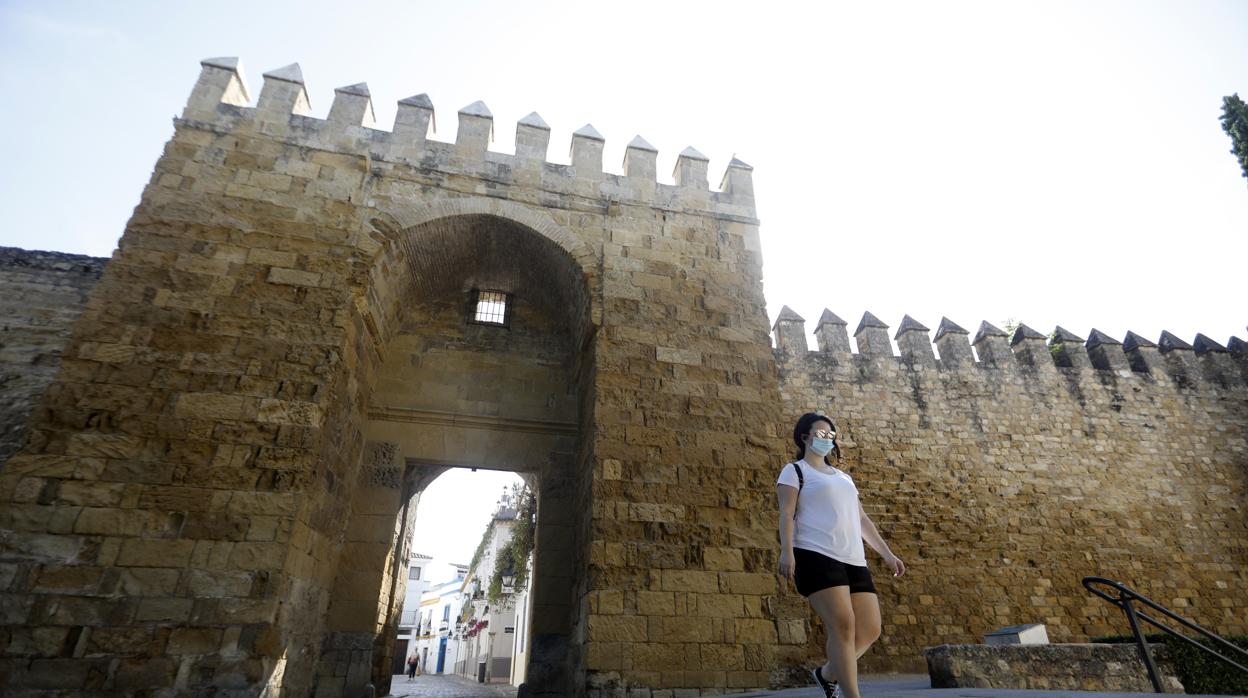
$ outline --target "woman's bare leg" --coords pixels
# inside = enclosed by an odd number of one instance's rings
[[[854,636],[855,658],[860,659],[878,638],[881,631],[881,615],[877,595],[869,592],[850,593],[850,600],[854,613]],[[825,666],[822,672],[823,677],[830,681],[837,681],[839,676],[831,667]],[[831,656],[832,637],[829,633],[828,656]]]
[[[826,651],[828,662],[821,668],[821,673],[826,680],[838,679],[846,698],[860,698],[857,681],[854,608],[848,586],[838,586],[821,590],[810,595],[809,600],[823,622],[828,636]]]
[[[850,594],[855,620],[855,642],[856,658],[860,658],[880,636],[882,624],[878,596],[874,593],[864,592]]]

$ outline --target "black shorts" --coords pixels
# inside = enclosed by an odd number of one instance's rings
[[[799,593],[805,597],[827,588],[839,586],[848,586],[851,593],[877,593],[868,568],[864,566],[849,565],[814,551],[794,547],[795,565],[795,584]]]

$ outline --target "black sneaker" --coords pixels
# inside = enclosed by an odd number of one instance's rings
[[[817,684],[824,692],[826,698],[843,698],[839,685],[835,682],[829,682],[822,678],[821,666],[818,666],[811,672]]]

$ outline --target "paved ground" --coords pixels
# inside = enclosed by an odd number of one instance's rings
[[[410,682],[405,675],[396,675],[392,681],[390,695],[395,697],[408,696],[415,698],[515,698],[516,688],[506,684],[485,685],[463,677],[448,675],[425,675],[417,677]]]
[[[921,675],[896,675],[863,677],[860,681],[860,692],[864,698],[1128,698],[1141,698],[1146,696],[1175,698],[1175,694],[1043,690],[1020,690],[975,688],[931,689],[928,676]],[[737,694],[732,698],[770,698],[774,697],[793,698],[823,698],[821,691],[812,684],[811,687]],[[1176,694],[1185,698],[1194,698],[1184,694]]]
[[[891,675],[865,677],[859,682],[863,698],[1138,698],[1145,696],[1157,698],[1177,698],[1173,694],[1038,690],[983,689],[979,688],[932,689],[926,675]],[[458,676],[426,675],[409,682],[405,676],[395,676],[391,696],[409,696],[413,698],[515,698],[516,688],[504,685],[486,685]],[[732,694],[734,698],[822,698],[821,692],[813,685],[805,688]],[[1184,696],[1184,698],[1208,698],[1212,697]]]

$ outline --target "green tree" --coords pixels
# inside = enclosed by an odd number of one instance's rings
[[[1001,322],[1008,337],[1012,338],[1016,330],[1022,323],[1012,316]],[[1048,334],[1048,344],[1050,352],[1055,356],[1058,354],[1058,348],[1055,343],[1057,334],[1057,330],[1055,329]]]
[[[487,598],[491,604],[506,607],[514,602],[514,597],[503,592],[502,577],[509,572],[514,576],[512,591],[519,591],[525,589],[528,583],[528,564],[535,547],[536,509],[536,495],[526,484],[522,487],[517,485],[513,489],[513,497],[517,507],[517,514],[513,525],[511,538],[498,552],[488,586]]]
[[[1223,112],[1221,116],[1222,128],[1231,138],[1233,147],[1230,152],[1235,155],[1241,167],[1244,177],[1248,179],[1248,105],[1235,94],[1223,98]]]

